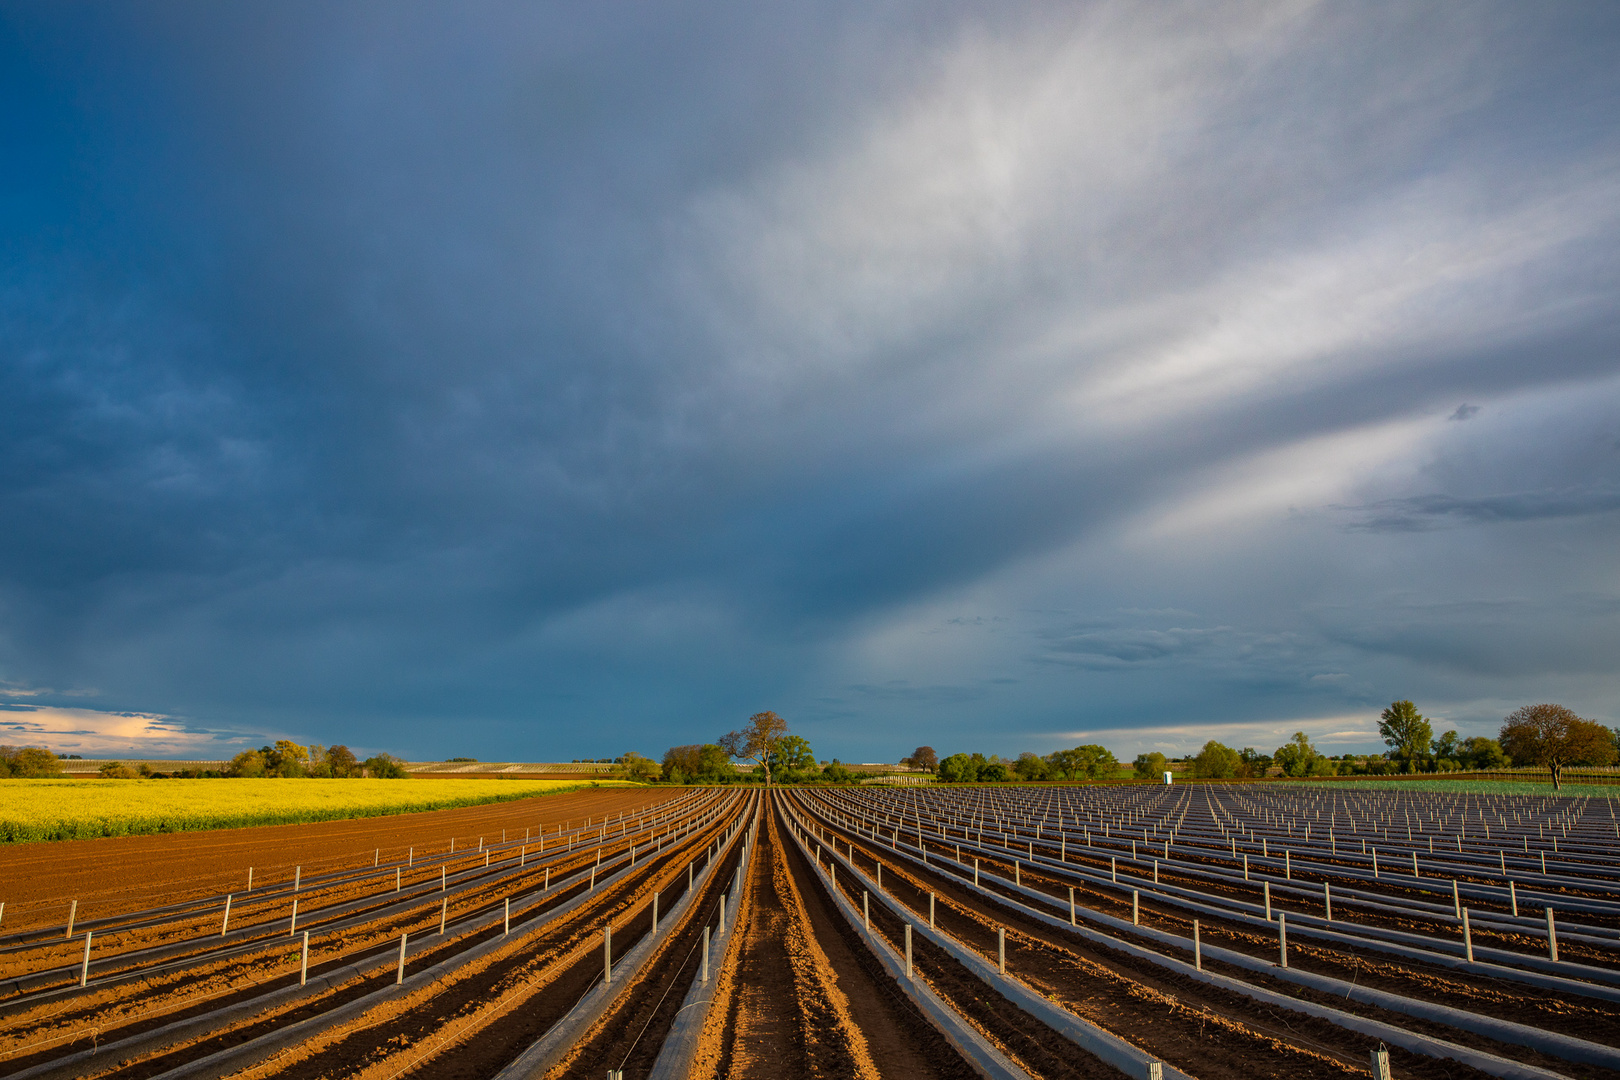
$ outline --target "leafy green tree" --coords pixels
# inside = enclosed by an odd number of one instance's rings
[[[1463,740],[1459,748],[1460,759],[1466,768],[1482,770],[1501,769],[1507,762],[1507,758],[1500,743],[1495,739],[1487,737],[1471,737]]]
[[[1281,767],[1284,775],[1292,777],[1303,777],[1311,775],[1322,775],[1322,767],[1316,764],[1318,759],[1325,760],[1311,743],[1307,736],[1301,731],[1295,733],[1289,743],[1277,749],[1273,756],[1274,762]]]
[[[1047,779],[1050,772],[1049,766],[1045,759],[1031,752],[1022,752],[1013,767],[1016,774],[1023,781],[1038,781]]]
[[[1262,753],[1251,747],[1245,747],[1239,754],[1241,765],[1238,775],[1249,778],[1262,778],[1266,777],[1273,762],[1270,756]]]
[[[978,779],[983,782],[999,783],[1007,781],[1009,776],[1006,764],[998,760],[991,760],[980,770]]]
[[[133,779],[141,775],[126,761],[106,761],[98,769],[99,776],[103,778],[116,779]]]
[[[719,744],[688,744],[669,748],[663,758],[663,776],[672,783],[731,781],[736,778],[736,772],[731,763],[730,755]]]
[[[1463,767],[1460,735],[1454,730],[1448,730],[1432,741],[1430,749],[1433,762],[1438,771],[1453,771]]]
[[[787,735],[780,740],[771,755],[771,764],[774,769],[799,773],[815,769],[816,760],[810,744],[804,738],[794,735]]]
[[[1095,780],[1112,779],[1118,771],[1120,765],[1112,752],[1098,744],[1087,744],[1074,748],[1078,761],[1076,771],[1078,776]]]
[[[1564,706],[1547,703],[1522,707],[1505,718],[1500,734],[1500,743],[1504,751],[1519,765],[1541,765],[1550,769],[1556,791],[1561,789],[1562,769],[1570,765],[1608,765],[1615,761],[1616,753],[1611,733],[1602,725],[1583,719]]]
[[[698,771],[701,747],[700,743],[669,747],[662,759],[662,773],[664,778],[674,783],[683,783],[686,779],[695,775]]]
[[[650,759],[634,751],[629,751],[621,759],[617,770],[624,779],[639,782],[649,782],[657,778],[659,773],[659,766]]]
[[[276,766],[276,774],[283,777],[298,777],[306,775],[309,758],[308,747],[284,739],[276,741],[273,753]]]
[[[382,752],[367,759],[364,763],[365,768],[371,777],[386,779],[399,779],[408,778],[409,774],[404,766],[404,762],[390,754]]]
[[[978,766],[973,761],[971,756],[965,753],[956,753],[949,756],[939,762],[937,774],[940,780],[950,783],[973,783],[978,777]]]
[[[1414,772],[1429,752],[1434,733],[1429,721],[1421,715],[1410,700],[1395,701],[1382,712],[1379,727],[1379,734],[1391,749],[1389,758],[1404,765],[1404,771]]]
[[[1048,755],[1046,759],[1050,775],[1058,779],[1071,780],[1077,778],[1078,756],[1074,750],[1058,750]]]
[[[1144,779],[1156,779],[1161,777],[1166,770],[1168,762],[1164,754],[1157,751],[1139,754],[1133,763],[1134,771],[1137,778]]]
[[[225,775],[229,777],[250,778],[264,777],[267,773],[267,765],[263,752],[259,750],[245,750],[235,756],[225,770]]]
[[[706,743],[699,747],[696,776],[707,781],[718,781],[735,779],[737,773],[732,763],[731,756],[723,747],[715,743]]]
[[[1210,740],[1192,760],[1192,773],[1194,777],[1212,779],[1228,779],[1236,776],[1244,763],[1236,751],[1216,741]]]

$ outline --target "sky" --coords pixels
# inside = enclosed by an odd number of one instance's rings
[[[217,758],[277,737],[390,751],[411,759],[568,760],[709,740],[772,708],[825,759],[892,761],[919,745],[1011,755],[1101,741],[1118,755],[1195,752],[1207,738],[1268,751],[1303,729],[1328,753],[1376,750],[1380,708],[1409,698],[1442,729],[1490,735],[1517,706],[1551,700],[1613,725],[1620,704],[1620,7],[1603,3],[733,3],[0,3],[0,740],[89,755]]]

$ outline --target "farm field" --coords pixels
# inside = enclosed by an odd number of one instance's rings
[[[1348,787],[1376,790],[1380,786],[1410,791],[1433,792],[1461,795],[1487,795],[1580,796],[1604,799],[1620,798],[1620,785],[1600,783],[1582,783],[1579,778],[1565,778],[1561,791],[1550,782],[1492,779],[1416,779],[1396,777],[1392,778],[1362,778],[1321,781],[1302,780],[1291,782],[1312,786],[1341,788]]]
[[[422,781],[302,778],[298,779],[184,779],[140,780],[0,779],[0,843],[11,843],[120,836],[317,821],[439,809],[523,798],[580,787],[581,781],[557,779]],[[592,781],[602,786],[614,781]]]
[[[58,862],[127,866],[138,844],[148,891],[88,903],[70,932],[61,895],[36,896],[22,922],[0,921],[0,1073],[22,1077],[381,1077],[1125,1077],[1168,1080],[1367,1076],[1370,1051],[1386,1048],[1392,1077],[1431,1080],[1620,1080],[1620,825],[1608,800],[1339,787],[1204,784],[1182,787],[735,789],[603,790],[491,807],[295,827],[329,862],[297,869],[283,859],[248,892],[236,863],[199,884],[213,857],[197,834],[29,846],[2,853],[62,852]],[[406,823],[408,846],[363,850],[359,827]],[[271,861],[292,850],[262,829],[232,833],[261,843],[231,853]],[[52,872],[0,862],[0,889]]]

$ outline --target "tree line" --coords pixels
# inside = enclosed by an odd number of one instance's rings
[[[268,778],[273,777],[368,778],[401,779],[410,776],[402,760],[384,751],[360,761],[347,745],[337,744],[327,748],[319,744],[301,745],[288,740],[278,740],[272,745],[241,752],[228,764],[223,774],[228,777]]]
[[[771,710],[752,715],[743,728],[727,733],[712,743],[674,745],[665,752],[660,767],[638,754],[627,754],[620,760],[620,773],[629,779],[658,780],[673,784],[704,783],[733,783],[846,784],[855,782],[858,776],[836,759],[819,763],[807,739],[791,733],[785,720]],[[939,763],[933,747],[920,746],[900,764],[932,771]],[[735,766],[738,760],[755,763],[756,770],[746,774]]]
[[[1159,752],[1140,753],[1131,764],[1131,774],[1140,779],[1158,780],[1175,763],[1184,764],[1192,777],[1206,779],[1262,778],[1274,773],[1293,778],[1345,775],[1385,775],[1497,769],[1512,766],[1549,768],[1555,788],[1560,787],[1565,766],[1605,766],[1620,760],[1620,731],[1583,718],[1561,705],[1541,704],[1522,707],[1504,719],[1497,737],[1477,736],[1463,738],[1453,729],[1435,737],[1433,726],[1410,701],[1396,701],[1382,712],[1378,731],[1390,750],[1383,754],[1329,756],[1321,752],[1302,730],[1269,755],[1247,746],[1239,750],[1210,739],[1196,755],[1174,760]],[[1124,769],[1106,747],[1089,744],[1043,756],[1028,751],[1011,760],[979,753],[955,753],[938,762],[937,779],[951,783],[1114,779]]]
[[[409,776],[403,761],[387,753],[380,753],[360,761],[347,746],[300,745],[288,740],[279,740],[272,745],[241,752],[220,770],[182,769],[170,772],[155,771],[145,762],[106,761],[99,768],[99,776],[109,779],[254,777],[405,778]],[[63,775],[62,758],[43,748],[0,746],[0,778],[59,777]]]

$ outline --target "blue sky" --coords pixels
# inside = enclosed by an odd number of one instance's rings
[[[1608,724],[1620,719],[1620,124],[1620,10],[1609,4],[371,4],[0,4],[0,723],[0,737],[69,751],[211,757],[279,736],[429,757],[577,758],[709,739],[772,707],[826,757],[888,761],[920,744],[1012,754],[1100,741],[1119,752],[1194,750],[1208,738],[1269,749],[1304,728],[1330,753],[1375,748],[1378,709],[1408,697],[1445,727],[1486,734],[1518,705],[1552,699]]]

